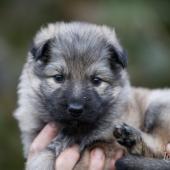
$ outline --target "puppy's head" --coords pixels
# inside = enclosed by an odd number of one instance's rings
[[[35,76],[39,79],[39,86],[37,90],[37,99],[40,104],[41,112],[42,113],[41,118],[45,121],[49,121],[54,120],[60,123],[66,128],[68,133],[75,133],[76,132],[87,133],[98,126],[112,114],[114,114],[114,109],[122,91],[126,85],[126,80],[127,80],[125,68],[127,65],[127,57],[120,45],[117,39],[114,31],[104,26],[97,26],[92,24],[80,23],[59,23],[57,24],[52,24],[38,33],[34,40],[33,48],[30,50],[29,56]]]

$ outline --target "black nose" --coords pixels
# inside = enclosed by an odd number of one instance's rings
[[[83,111],[83,105],[78,103],[71,103],[70,105],[69,103],[68,110],[72,117],[76,118],[80,117]]]

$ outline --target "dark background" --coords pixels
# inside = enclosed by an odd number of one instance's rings
[[[120,40],[129,54],[129,65],[128,69],[130,73],[132,84],[136,86],[146,86],[151,88],[166,87],[170,86],[170,78],[169,74],[170,70],[170,1],[166,0],[159,1],[155,0],[127,0],[125,1],[121,0],[117,1],[113,0],[69,0],[20,0],[0,0],[0,170],[19,170],[23,169],[24,163],[22,156],[22,148],[19,137],[19,132],[15,121],[12,116],[12,113],[16,105],[16,88],[20,72],[25,59],[26,54],[33,36],[39,28],[49,22],[62,21],[72,21],[72,20],[93,22],[99,24],[105,24],[115,28]]]

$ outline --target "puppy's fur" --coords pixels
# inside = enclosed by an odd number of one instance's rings
[[[79,144],[82,151],[86,148],[90,149],[96,145],[104,148],[108,160],[112,157],[117,148],[124,148],[128,153],[151,157],[155,157],[162,158],[164,153],[164,147],[170,139],[170,118],[169,114],[170,108],[170,91],[165,89],[163,90],[152,90],[136,88],[131,87],[126,71],[127,61],[127,57],[119,42],[113,29],[103,26],[85,23],[57,23],[53,24],[49,24],[46,28],[42,28],[37,34],[34,40],[32,49],[28,53],[27,61],[23,69],[18,88],[18,92],[19,98],[18,103],[18,107],[15,113],[15,117],[19,122],[19,126],[21,130],[25,156],[27,158],[30,145],[45,124],[52,121],[60,124],[61,128],[61,132],[51,143],[46,149],[27,162],[26,169],[31,170],[54,170],[54,162],[59,153],[67,147],[75,143]],[[148,162],[144,159],[130,156],[117,162],[117,169],[155,169],[154,159],[145,168],[143,162]],[[87,169],[87,158],[85,151],[81,159],[74,169]],[[161,161],[160,166],[162,170],[170,166]],[[135,164],[137,158],[139,165]],[[106,164],[105,169],[109,169]],[[133,162],[135,166],[132,166]]]

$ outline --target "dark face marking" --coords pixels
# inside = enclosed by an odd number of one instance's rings
[[[109,51],[111,56],[110,59],[112,68],[116,67],[115,66],[115,63],[118,63],[122,68],[126,68],[128,63],[127,54],[124,50],[122,51],[119,50],[114,47],[114,46],[110,44],[108,45],[108,49]]]
[[[45,43],[44,43],[38,46],[38,47],[35,45],[34,44],[30,51],[33,56],[33,57],[35,60],[36,61],[40,61],[44,63],[45,64],[47,64],[49,62],[50,56],[50,50],[52,42],[52,39],[47,40]]]
[[[75,135],[75,132],[82,134],[86,133],[84,134],[88,133],[98,126],[100,122],[108,113],[109,105],[111,104],[111,100],[108,96],[108,98],[103,98],[93,89],[89,87],[84,83],[83,86],[82,90],[79,96],[74,97],[74,84],[72,84],[68,83],[64,88],[60,88],[56,90],[51,94],[49,95],[45,92],[43,92],[43,106],[46,111],[52,119],[63,124],[66,129],[67,129],[67,133],[70,135]],[[70,106],[74,104],[75,106],[76,104],[76,111],[70,111]]]

